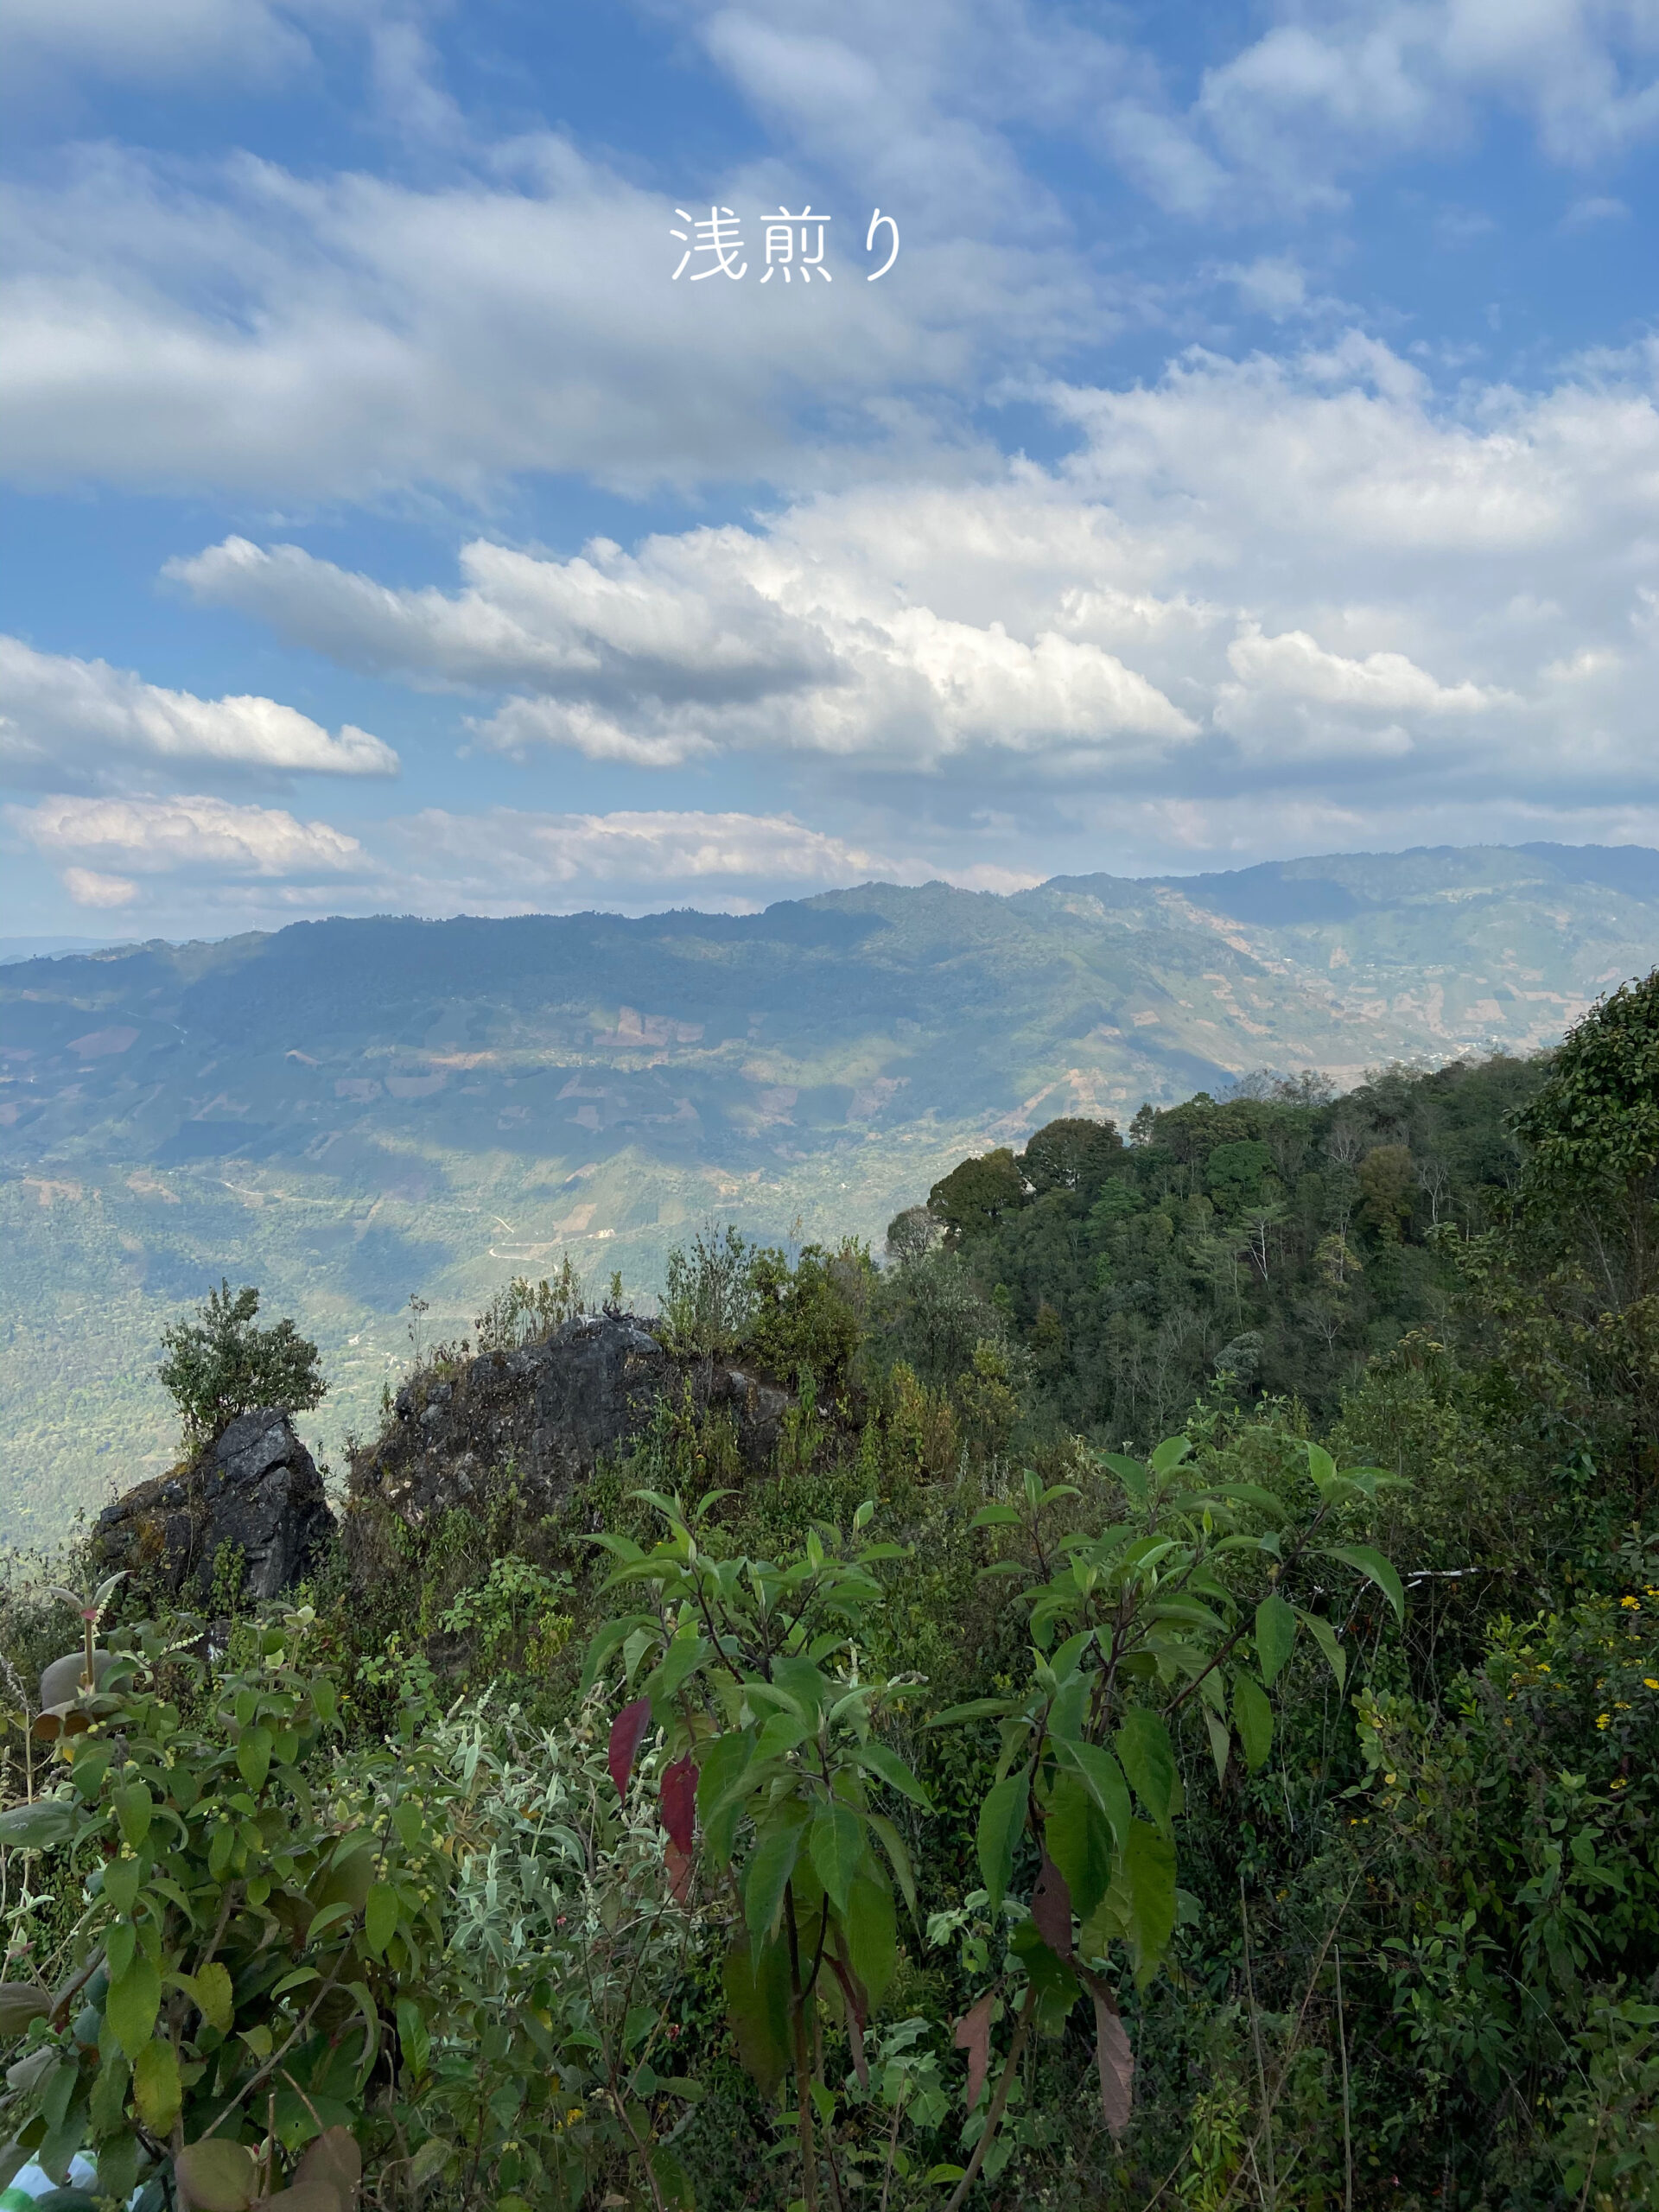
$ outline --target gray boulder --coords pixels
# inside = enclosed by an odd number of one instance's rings
[[[212,1595],[217,1561],[226,1546],[240,1553],[243,1594],[256,1600],[275,1597],[314,1570],[336,1528],[318,1471],[283,1408],[251,1410],[236,1418],[194,1464],[135,1487],[99,1514],[92,1539],[98,1573],[125,1569],[137,1581],[159,1586],[187,1603],[207,1604]]]
[[[357,1454],[352,1465],[346,1542],[359,1575],[379,1572],[381,1553],[369,1540],[369,1525],[384,1512],[416,1527],[455,1507],[479,1507],[508,1467],[522,1507],[531,1517],[563,1507],[590,1475],[601,1455],[631,1448],[647,1429],[661,1396],[689,1390],[698,1409],[724,1411],[741,1462],[756,1473],[771,1466],[790,1400],[778,1386],[728,1362],[677,1363],[649,1326],[631,1314],[603,1313],[569,1321],[548,1338],[509,1352],[480,1355],[448,1379],[420,1378],[398,1392],[386,1432]]]

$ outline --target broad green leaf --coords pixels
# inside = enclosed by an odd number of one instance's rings
[[[1024,1769],[992,1786],[982,1807],[976,1827],[976,1850],[982,1880],[988,1895],[988,1910],[995,1919],[1011,1878],[1015,1849],[1026,1821],[1029,1783]]]
[[[1325,1554],[1346,1564],[1376,1586],[1387,1599],[1399,1620],[1403,1622],[1403,1592],[1398,1574],[1391,1564],[1380,1552],[1369,1546],[1329,1547]]]
[[[175,2162],[175,2177],[194,2212],[245,2212],[257,2193],[258,2176],[254,2154],[249,2148],[219,2135],[192,2143],[179,2152]]]
[[[658,2143],[649,2152],[649,2161],[652,2175],[664,2204],[675,2208],[677,2212],[693,2212],[695,2196],[692,2182],[675,2152],[665,2144]]]
[[[870,1811],[867,1815],[869,1826],[881,1841],[908,1908],[913,1917],[917,1913],[917,1898],[913,1874],[908,1852],[896,1827],[887,1816]]]
[[[142,2051],[149,2045],[156,2023],[162,1993],[159,1974],[146,1955],[138,1950],[118,1979],[111,1982],[105,2003],[105,2015],[129,2062],[136,2064]]]
[[[1154,1472],[1160,1475],[1168,1473],[1187,1459],[1192,1448],[1189,1440],[1183,1435],[1165,1439],[1153,1450],[1149,1463]]]
[[[204,2018],[222,2034],[229,2034],[233,2022],[233,1998],[231,1975],[222,1963],[213,1960],[199,1969],[194,1978],[194,1998]]]
[[[780,1940],[753,1954],[747,1937],[740,1934],[728,1950],[721,1975],[728,2018],[742,2063],[766,2096],[774,2093],[790,2063],[787,2019],[789,1986],[786,1945]]]
[[[1257,1658],[1263,1684],[1270,1686],[1292,1654],[1296,1630],[1296,1614],[1282,1596],[1274,1590],[1263,1598],[1255,1611],[1255,1635]]]
[[[1205,1485],[1200,1495],[1207,1499],[1211,1497],[1231,1503],[1250,1504],[1282,1520],[1287,1517],[1284,1502],[1273,1492],[1260,1485],[1246,1482],[1223,1481]]]
[[[356,1908],[348,1900],[338,1900],[323,1907],[310,1922],[306,1942],[313,1947],[340,1923],[354,1919]]]
[[[1082,1992],[1074,1971],[1043,1940],[1033,1921],[1028,1919],[1016,1925],[1010,1936],[1010,1948],[1020,1957],[1037,1997],[1035,2024],[1039,2034],[1052,2037],[1063,2033],[1067,2018]]]
[[[56,1800],[41,1800],[12,1808],[0,1815],[0,1847],[31,1851],[49,1849],[71,1839],[80,1823],[80,1809],[73,1803]]]
[[[129,1915],[133,1910],[144,1866],[137,1858],[123,1858],[108,1862],[105,1870],[103,1893],[105,1901],[118,1914]]]
[[[1271,1749],[1274,1725],[1272,1707],[1262,1688],[1250,1673],[1241,1671],[1234,1680],[1232,1706],[1234,1720],[1248,1766],[1253,1770],[1265,1764]]]
[[[395,2009],[399,2044],[404,2063],[411,2078],[418,2082],[427,2073],[429,2061],[430,2038],[424,2018],[416,2004],[407,1996],[397,1999]]]
[[[365,1984],[359,1980],[345,1985],[355,2001],[365,2031],[364,2050],[357,2069],[357,2079],[359,2090],[372,2069],[378,2053],[380,2040],[380,2024],[378,2009]]]
[[[365,1912],[365,1932],[368,1947],[376,1956],[384,1955],[386,1947],[397,1928],[399,1914],[399,1903],[396,1889],[388,1882],[379,1881],[373,1885],[367,1897]]]
[[[453,2154],[453,2146],[443,2137],[433,2136],[422,2144],[411,2160],[409,2174],[410,2187],[416,2190],[422,2189],[442,2171]]]
[[[149,1831],[153,1813],[153,1802],[148,1786],[139,1778],[113,1792],[113,1801],[123,1837],[130,1847],[136,1851],[145,1842]]]
[[[713,1648],[704,1637],[694,1631],[677,1634],[646,1685],[658,1710],[664,1710],[683,1685],[710,1656]]]
[[[1128,1906],[1128,1925],[1137,1984],[1143,1986],[1152,1978],[1167,1948],[1178,1920],[1173,1842],[1141,1821],[1133,1822],[1124,1858]]]
[[[744,1874],[743,1889],[746,1923],[752,1943],[758,1948],[768,1938],[775,1927],[785,1890],[795,1866],[804,1834],[803,1822],[793,1806],[788,1806],[761,1831]]]
[[[975,1516],[969,1525],[974,1528],[1019,1526],[1020,1517],[1016,1509],[1003,1503],[992,1503],[982,1507]]]
[[[1306,1624],[1332,1669],[1340,1692],[1345,1684],[1346,1656],[1330,1622],[1322,1617],[1298,1609],[1298,1617]]]
[[[1204,1715],[1217,1777],[1218,1783],[1224,1782],[1227,1765],[1230,1751],[1230,1735],[1225,1721],[1206,1703],[1204,1709]]]
[[[704,1851],[716,1866],[724,1866],[729,1860],[735,1827],[741,1814],[743,1778],[751,1763],[754,1740],[744,1731],[731,1731],[714,1739],[705,1751],[700,1766],[696,1796],[696,1809],[703,1831]]]
[[[410,1798],[404,1798],[395,1806],[391,1813],[392,1824],[406,1850],[413,1852],[418,1847],[423,1830],[423,1816],[419,1804]]]
[[[1105,1893],[1110,1880],[1113,1858],[1112,1833],[1105,1815],[1082,1778],[1075,1773],[1062,1773],[1055,1783],[1043,1832],[1049,1855],[1066,1883],[1074,1910],[1080,1918],[1087,1918]]]
[[[810,1832],[809,1847],[812,1866],[838,1912],[845,1913],[850,1885],[865,1851],[863,1827],[857,1815],[849,1806],[833,1800],[814,1817]]]
[[[902,1760],[888,1746],[873,1738],[855,1747],[853,1755],[859,1764],[925,1810],[932,1810],[931,1802],[925,1788]]]
[[[257,1793],[263,1787],[269,1771],[274,1745],[274,1738],[270,1730],[261,1725],[244,1730],[237,1745],[236,1758],[238,1771],[250,1790]]]
[[[1133,1815],[1128,1784],[1117,1760],[1109,1750],[1084,1741],[1056,1741],[1051,1745],[1060,1763],[1080,1775],[1107,1819],[1120,1850],[1126,1840]]]
[[[36,1983],[0,1983],[0,2037],[10,2038],[23,2034],[34,2019],[48,2015],[53,2008],[52,1993]]]
[[[181,2106],[181,2086],[176,2056],[170,2044],[158,2037],[145,2042],[133,2060],[133,2094],[141,2118],[153,2134],[164,2139],[170,2133]]]
[[[785,1693],[816,1731],[821,1717],[833,1700],[832,1687],[817,1665],[805,1656],[789,1656],[774,1662],[772,1670],[772,1683]]]
[[[797,1748],[814,1732],[811,1726],[798,1713],[778,1712],[770,1715],[762,1728],[755,1745],[755,1757],[758,1761],[780,1757]]]
[[[1337,1473],[1335,1462],[1329,1452],[1315,1443],[1309,1442],[1306,1446],[1310,1478],[1322,1495]]]
[[[845,1920],[849,1963],[874,2005],[878,2002],[893,1980],[897,1962],[896,1916],[891,1892],[884,1881],[875,1879],[868,1872],[861,1872],[853,1879]]]
[[[136,2191],[142,2146],[136,2134],[124,2129],[111,2138],[106,2133],[96,2145],[97,2165],[94,2194],[122,2204],[129,2203]]]
[[[1108,1452],[1102,1455],[1103,1462],[1118,1478],[1128,1497],[1138,1504],[1145,1502],[1148,1489],[1147,1471],[1143,1464],[1122,1454]]]
[[[980,1698],[950,1707],[931,1718],[926,1725],[931,1727],[954,1725],[973,1719],[1004,1716],[1016,1710],[1015,1701],[1008,1699]]]
[[[641,1626],[649,1624],[647,1616],[626,1616],[604,1623],[590,1640],[585,1656],[578,1687],[578,1696],[583,1697],[599,1678],[610,1657],[628,1636]]]
[[[1132,1707],[1113,1738],[1118,1759],[1140,1802],[1164,1833],[1168,1834],[1175,1799],[1176,1773],[1173,1748],[1163,1718],[1147,1707]]]

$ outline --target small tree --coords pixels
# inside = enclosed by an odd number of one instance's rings
[[[257,1288],[246,1286],[232,1295],[225,1280],[196,1309],[197,1319],[173,1324],[162,1332],[166,1354],[156,1372],[180,1411],[185,1444],[193,1449],[214,1440],[234,1418],[251,1408],[280,1406],[292,1412],[308,1410],[320,1403],[328,1386],[319,1371],[318,1345],[301,1337],[289,1318],[263,1330],[254,1324],[261,1297]]]

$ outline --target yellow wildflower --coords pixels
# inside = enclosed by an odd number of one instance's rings
[[[1599,1730],[1605,1730],[1610,1726],[1611,1715],[1607,1713],[1604,1713],[1597,1716],[1595,1724]]]

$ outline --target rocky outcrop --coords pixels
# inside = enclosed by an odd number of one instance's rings
[[[664,1392],[690,1388],[697,1408],[728,1414],[741,1459],[757,1472],[772,1465],[789,1400],[783,1390],[740,1366],[719,1362],[679,1366],[645,1323],[629,1314],[607,1314],[575,1319],[543,1341],[508,1352],[477,1356],[450,1378],[421,1377],[398,1392],[386,1433],[355,1456],[349,1478],[353,1508],[384,1509],[416,1528],[450,1508],[480,1505],[498,1472],[510,1465],[524,1506],[531,1514],[551,1512],[567,1502],[604,1453],[626,1450],[640,1440]]]
[[[251,1410],[234,1419],[194,1464],[135,1487],[100,1513],[91,1540],[99,1573],[124,1569],[137,1581],[161,1587],[184,1603],[206,1605],[213,1596],[216,1572],[226,1546],[240,1554],[242,1594],[251,1599],[271,1599],[314,1570],[336,1528],[318,1470],[283,1408]]]

